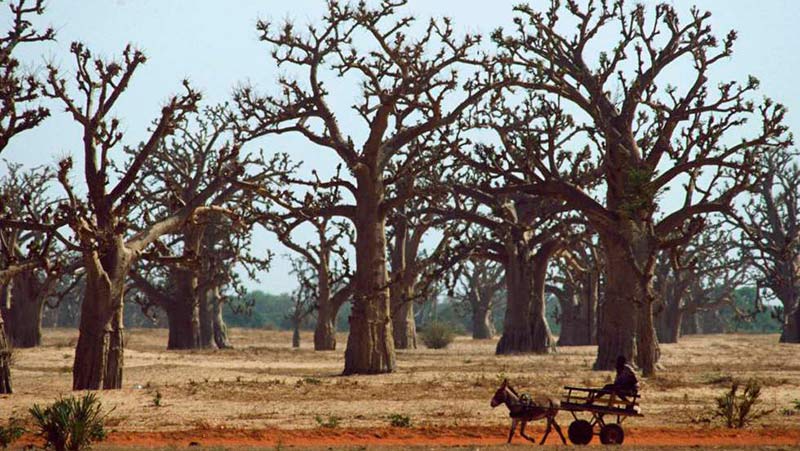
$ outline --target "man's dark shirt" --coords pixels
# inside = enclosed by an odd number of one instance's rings
[[[634,369],[631,365],[627,364],[619,371],[618,371],[613,385],[616,389],[634,392],[638,392],[639,388],[639,382]]]

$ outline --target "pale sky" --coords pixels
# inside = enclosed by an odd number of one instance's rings
[[[50,24],[56,29],[58,42],[26,48],[19,56],[31,68],[44,66],[46,61],[53,61],[65,71],[73,71],[73,62],[68,52],[70,41],[82,41],[97,55],[116,57],[129,41],[146,53],[149,61],[138,71],[116,110],[128,133],[127,144],[136,144],[167,98],[180,89],[180,80],[187,78],[204,93],[204,101],[211,104],[227,100],[236,83],[248,81],[267,91],[274,89],[277,71],[269,56],[270,47],[258,41],[254,23],[260,18],[280,21],[290,17],[298,26],[317,21],[325,6],[324,0],[261,1],[225,0],[50,0],[42,24]],[[796,49],[800,40],[800,3],[796,0],[714,0],[692,1],[672,0],[672,4],[685,16],[692,4],[698,3],[713,13],[711,21],[716,35],[722,38],[732,27],[740,32],[733,58],[721,66],[720,78],[742,80],[751,73],[761,80],[761,93],[787,105],[789,109],[788,123],[796,135],[800,130],[800,52]],[[51,105],[54,115],[42,126],[17,138],[3,154],[3,158],[31,165],[53,164],[63,155],[79,153],[80,140],[77,128],[58,106]],[[511,29],[512,5],[518,1],[456,0],[411,0],[405,13],[423,20],[431,16],[450,16],[458,30],[487,34],[500,25]],[[255,240],[256,250],[270,248],[279,255],[271,272],[261,276],[260,281],[247,283],[250,288],[276,293],[290,291],[295,285],[280,245],[266,233],[259,231]],[[336,159],[306,147],[300,139],[282,139],[259,143],[271,150],[288,151],[298,160],[313,161],[322,171],[336,165]],[[7,2],[3,2],[0,18],[3,24],[8,22]],[[358,94],[354,91],[348,99],[336,99],[348,104]],[[550,2],[530,1],[534,7]]]

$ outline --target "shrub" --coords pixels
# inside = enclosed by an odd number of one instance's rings
[[[326,428],[337,428],[340,423],[340,418],[334,415],[330,416],[326,419],[323,419],[321,416],[317,415],[315,419],[319,426]]]
[[[89,393],[81,398],[61,398],[45,408],[35,404],[30,410],[39,430],[38,433],[45,441],[46,448],[52,447],[57,451],[80,451],[90,448],[92,442],[105,440],[106,434],[104,424],[107,415],[102,413],[102,405],[94,393]]]
[[[20,419],[11,418],[6,426],[0,426],[0,447],[7,449],[10,445],[21,437],[25,431],[25,430]]]
[[[159,390],[156,390],[155,394],[154,394],[152,402],[154,407],[161,407],[162,405],[163,396]]]
[[[389,417],[391,427],[399,427],[406,428],[411,427],[411,420],[410,416],[406,415],[398,414],[391,414]]]
[[[723,418],[728,428],[742,428],[756,420],[772,412],[771,410],[757,410],[754,408],[759,402],[759,398],[761,394],[761,383],[755,379],[751,379],[745,384],[743,392],[739,393],[740,381],[733,381],[731,388],[716,399],[717,404],[714,416]]]
[[[455,333],[453,329],[449,324],[442,322],[431,322],[422,330],[421,338],[426,347],[432,349],[442,349],[447,347],[455,339]]]

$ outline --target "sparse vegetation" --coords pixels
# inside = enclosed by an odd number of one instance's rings
[[[22,420],[15,418],[11,418],[6,425],[0,426],[0,447],[6,449],[23,435],[25,429]]]
[[[94,393],[88,393],[81,398],[69,397],[60,399],[45,407],[35,404],[30,410],[38,428],[37,434],[45,440],[45,446],[60,451],[78,451],[89,449],[93,442],[105,440],[106,434],[104,425],[107,414],[103,413],[101,403]]]
[[[161,393],[158,389],[154,395],[152,400],[154,408],[155,407],[161,407],[162,405],[162,400],[163,398]]]
[[[412,426],[411,416],[400,414],[395,413],[389,416],[390,424],[393,427],[398,427],[407,428]]]
[[[758,410],[755,408],[760,400],[762,384],[756,379],[750,379],[745,383],[743,391],[739,392],[741,384],[739,381],[734,381],[729,390],[716,399],[716,403],[715,416],[722,418],[725,422],[726,427],[739,429],[745,427],[758,419],[767,415],[773,411],[769,410]]]
[[[326,418],[324,418],[318,414],[315,418],[315,420],[320,427],[327,428],[338,428],[341,422],[341,418],[335,415],[331,415]]]
[[[435,321],[425,326],[421,334],[422,341],[427,348],[434,349],[442,349],[446,348],[451,344],[455,337],[455,332],[452,326],[447,323]]]

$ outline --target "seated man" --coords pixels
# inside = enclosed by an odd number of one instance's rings
[[[616,364],[616,376],[613,384],[608,384],[602,388],[605,391],[610,392],[618,395],[623,401],[628,402],[625,396],[631,396],[637,394],[640,388],[638,378],[633,367],[629,364],[624,356],[618,356]]]

